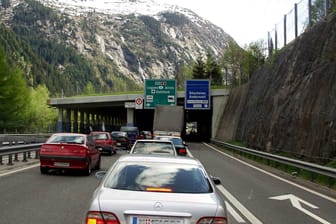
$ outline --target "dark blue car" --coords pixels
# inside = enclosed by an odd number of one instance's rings
[[[137,140],[139,135],[139,131],[138,127],[132,126],[122,126],[120,129],[120,131],[127,132],[129,139],[130,145],[133,145],[136,140]]]

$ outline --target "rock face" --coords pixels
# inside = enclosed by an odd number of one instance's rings
[[[269,151],[277,151],[288,152],[295,155],[317,161],[329,161],[336,158],[336,14],[330,16],[306,32],[279,52],[274,61],[266,65],[254,75],[248,84],[233,91],[228,101],[216,138],[223,140],[235,139],[248,143],[249,147]]]

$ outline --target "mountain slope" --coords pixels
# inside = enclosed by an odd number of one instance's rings
[[[55,70],[64,76],[68,83],[64,94],[71,95],[85,92],[88,88],[88,83],[93,85],[95,92],[106,92],[135,89],[140,89],[145,78],[174,78],[176,72],[182,64],[190,65],[199,55],[209,53],[217,57],[221,56],[227,43],[234,40],[221,29],[188,10],[169,5],[162,5],[149,0],[106,0],[102,6],[96,5],[97,1],[87,0],[78,1],[72,0],[68,1],[44,0],[39,2],[31,0],[13,0],[10,7],[1,10],[1,18],[8,28],[13,30],[18,37],[23,39],[29,43],[34,51],[49,63],[53,65]],[[53,93],[61,91],[60,87],[56,87]]]
[[[232,91],[220,123],[216,138],[226,141],[232,139],[248,143],[249,147],[274,152],[283,152],[294,155],[301,159],[326,163],[336,159],[336,106],[335,102],[336,92],[336,78],[335,74],[336,68],[336,16],[334,12],[324,20],[312,27],[306,32],[279,52],[272,63],[266,64],[261,70],[254,74],[247,85]]]

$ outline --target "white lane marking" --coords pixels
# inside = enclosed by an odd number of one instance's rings
[[[321,223],[326,224],[331,224],[331,223],[314,214],[301,206],[301,203],[306,205],[312,208],[317,209],[318,207],[292,194],[288,194],[286,195],[282,195],[268,198],[270,199],[277,200],[290,200],[292,206],[300,211],[313,218]]]
[[[336,203],[336,199],[330,197],[321,193],[317,192],[313,190],[299,185],[291,181],[285,179],[281,177],[275,175],[271,173],[254,166],[238,159],[217,149],[212,146],[205,143],[202,143],[214,150],[239,162],[245,165],[255,169],[266,174],[284,182],[285,182],[294,186],[316,195],[320,197],[328,200],[334,203]]]
[[[217,186],[217,187],[229,201],[230,202],[232,203],[234,207],[238,209],[251,223],[256,224],[262,224],[262,222],[256,217],[247,209],[230,193],[224,188],[225,187],[221,185]]]
[[[35,164],[23,167],[23,168],[16,169],[2,174],[0,174],[0,177],[6,176],[19,172],[30,169],[35,167],[40,166],[39,162],[38,164]]]
[[[233,217],[238,223],[245,223],[245,221],[234,209],[226,200],[225,203],[228,213],[230,213]]]

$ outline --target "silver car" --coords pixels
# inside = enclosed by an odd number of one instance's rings
[[[225,205],[223,200],[217,192],[214,184],[220,184],[220,180],[209,176],[200,162],[194,158],[150,155],[131,155],[127,154],[120,157],[105,174],[103,171],[97,172],[96,176],[104,175],[103,179],[93,194],[85,220],[87,224],[95,223],[134,224],[156,224],[160,223],[171,224],[183,224],[187,223],[198,224],[227,224],[227,215]]]
[[[177,153],[174,145],[171,141],[167,140],[162,140],[143,139],[139,140],[136,140],[130,151],[130,154],[153,154],[168,155],[177,156]]]

